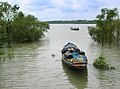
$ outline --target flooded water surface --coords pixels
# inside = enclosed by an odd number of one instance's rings
[[[16,45],[13,49],[14,57],[10,58],[11,59],[2,60],[0,64],[0,89],[119,89],[120,85],[120,47],[110,46],[106,46],[102,48],[101,45],[99,45],[92,40],[88,33],[88,31],[87,26],[91,26],[92,25],[80,24],[52,24],[50,25],[50,29],[47,34],[46,32],[46,37],[42,38],[39,42]],[[65,66],[61,61],[61,50],[66,43],[71,42],[77,45],[81,50],[85,52],[88,59],[88,62],[87,69],[80,71],[72,70]],[[113,70],[109,70],[103,71],[105,70],[99,70],[93,67],[92,63],[101,53],[105,56],[108,63],[109,63],[117,69]],[[70,27],[80,27],[79,31],[76,31],[70,30]],[[52,57],[52,55],[53,54],[56,56]]]

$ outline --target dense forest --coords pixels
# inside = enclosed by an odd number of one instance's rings
[[[45,21],[48,22],[50,24],[96,24],[96,20],[69,20],[63,21],[58,20],[54,21]]]
[[[120,17],[119,19],[118,9],[116,8],[110,9],[106,8],[102,8],[104,9],[101,9],[101,13],[96,16],[96,26],[94,27],[88,27],[89,33],[92,38],[92,39],[100,44],[102,44],[102,46],[106,44],[110,44],[108,45],[114,44],[118,46],[120,45]]]
[[[6,2],[0,2],[0,47],[10,47],[13,45],[11,44],[26,42],[31,42],[35,41],[44,36],[44,32],[48,30],[46,29],[49,29],[49,24],[46,22],[39,21],[35,16],[28,14],[30,15],[25,16],[25,14],[21,11],[19,11],[20,6],[16,5],[13,6]]]

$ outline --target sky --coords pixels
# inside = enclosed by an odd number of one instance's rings
[[[82,20],[86,19],[87,20],[91,20],[96,19],[96,16],[102,12],[99,11],[103,8],[108,8],[110,9],[117,8],[120,14],[120,0],[1,0],[0,1],[4,2],[7,1],[9,4],[13,5],[17,4],[20,8],[20,12],[21,10],[26,15],[30,14],[35,16],[36,17],[40,20],[45,21],[62,20]]]

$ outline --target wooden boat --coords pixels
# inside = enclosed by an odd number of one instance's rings
[[[72,30],[78,31],[79,29],[77,26],[76,28],[70,27],[71,31]]]
[[[69,43],[65,45],[62,50],[62,59],[63,63],[67,65],[68,67],[78,69],[82,69],[86,68],[87,64],[87,57],[86,57],[84,52],[79,50],[76,45],[73,44],[73,43]]]

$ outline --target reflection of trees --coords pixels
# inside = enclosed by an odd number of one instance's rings
[[[39,42],[29,43],[25,43],[14,45],[15,46],[10,48],[8,47],[0,47],[0,62],[3,62],[8,61],[15,58],[16,59],[23,58],[25,58],[23,59],[28,58],[32,56],[35,57],[38,53],[38,51],[45,53],[44,52],[44,51],[49,44],[49,39],[47,38],[42,38],[42,40],[41,38]],[[39,47],[39,50],[38,49]]]
[[[87,74],[87,68],[83,70],[74,70],[69,68],[65,65],[63,63],[63,67],[64,71],[68,77],[68,79],[73,86],[78,89],[83,89],[87,87],[87,81],[88,83]]]
[[[10,60],[11,59],[14,57],[14,53],[13,48],[0,48],[0,62],[5,61],[8,59]]]

